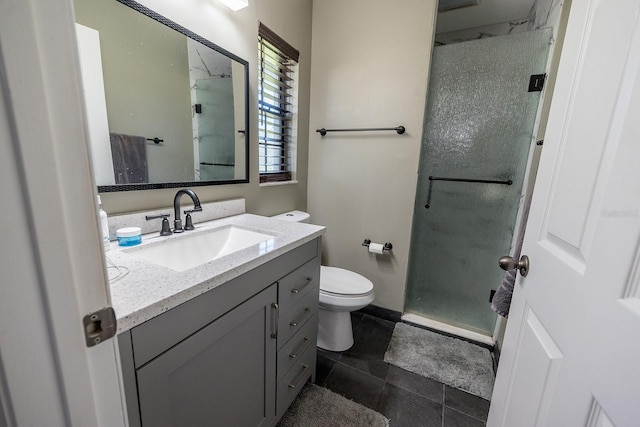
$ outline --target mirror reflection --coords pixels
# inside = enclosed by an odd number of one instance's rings
[[[154,13],[130,0],[74,0],[83,84],[85,88],[89,133],[96,181],[100,191],[128,190],[131,185],[137,189],[218,183],[247,182],[247,62],[227,52],[172,22],[154,14],[155,20],[143,13]]]

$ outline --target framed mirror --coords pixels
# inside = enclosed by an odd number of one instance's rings
[[[75,0],[77,31],[93,165],[99,192],[121,191],[239,183],[249,182],[248,159],[248,62],[132,0]]]

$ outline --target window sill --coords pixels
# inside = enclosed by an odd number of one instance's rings
[[[259,186],[261,187],[265,187],[278,186],[287,185],[298,184],[298,180],[291,180],[289,181],[280,181],[270,182],[260,183]]]

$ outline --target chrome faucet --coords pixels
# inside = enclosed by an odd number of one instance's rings
[[[194,208],[188,212],[198,212],[203,211],[198,197],[191,189],[182,189],[176,192],[174,199],[174,233],[182,233],[186,230],[193,229],[192,224],[189,224],[191,218],[188,218],[188,226],[183,229],[182,222],[180,215],[180,202],[181,196],[185,194],[189,196],[193,200]]]

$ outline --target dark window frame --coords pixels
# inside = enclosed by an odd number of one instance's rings
[[[295,83],[295,73],[293,69],[299,60],[299,52],[279,36],[260,22],[259,27],[258,49],[259,59],[258,111],[259,115],[258,131],[260,183],[286,181],[292,180],[293,159],[289,158],[294,137],[293,130],[293,110],[294,96],[291,92]]]

